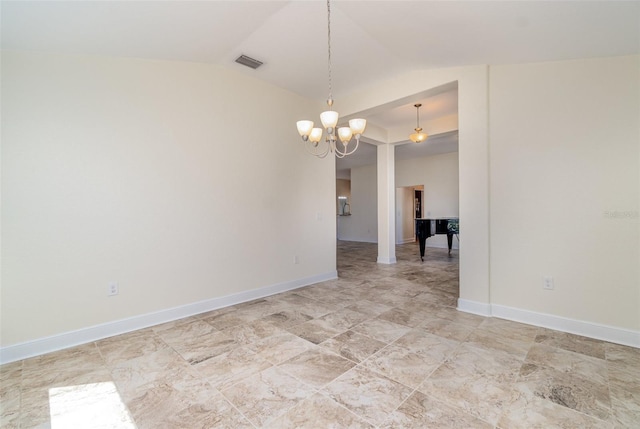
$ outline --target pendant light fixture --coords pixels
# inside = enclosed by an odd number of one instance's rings
[[[419,103],[418,103],[413,106],[417,108],[417,127],[414,129],[416,133],[412,133],[409,137],[412,142],[416,143],[420,143],[424,141],[428,138],[427,134],[422,132],[422,129],[419,124],[419,108],[423,105]]]
[[[314,128],[314,122],[310,120],[302,120],[297,122],[297,129],[304,142],[306,149],[312,154],[320,158],[326,157],[329,152],[335,153],[336,157],[341,158],[354,153],[358,147],[360,138],[366,126],[366,119],[350,119],[348,127],[341,127],[336,130],[337,125],[339,118],[338,112],[331,110],[333,103],[332,93],[331,68],[331,18],[330,1],[327,0],[328,32],[328,78],[329,96],[327,100],[328,110],[321,113],[320,118],[323,126],[326,131],[325,143],[321,143],[323,135],[323,128]],[[348,148],[348,144],[354,136],[356,143],[353,149]],[[338,144],[338,137],[343,145],[341,150]]]

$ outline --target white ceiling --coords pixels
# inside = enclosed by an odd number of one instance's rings
[[[327,98],[327,42],[326,1],[129,1],[1,1],[1,48],[68,53],[188,61],[218,64],[272,83],[309,98],[323,100]],[[365,1],[332,0],[332,27],[333,95],[339,110],[339,98],[352,91],[413,70],[479,64],[506,64],[634,54],[640,52],[640,1]],[[403,124],[410,132],[415,126],[415,109],[413,102],[367,119],[383,128]],[[457,109],[457,92],[422,100],[421,119],[427,121]],[[233,62],[241,53],[265,62],[255,71]],[[450,147],[457,136],[439,136]],[[358,150],[366,155],[367,147]]]

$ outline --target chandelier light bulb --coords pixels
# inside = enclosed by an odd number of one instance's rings
[[[309,138],[310,142],[317,143],[321,141],[323,131],[322,128],[313,128],[310,133]]]
[[[349,127],[342,127],[338,128],[338,135],[340,139],[345,146],[348,144],[352,137],[353,133],[352,129]]]
[[[339,117],[339,116],[338,112],[334,111],[325,111],[320,114],[320,118],[322,123],[325,129],[326,128],[330,133],[329,129],[333,129],[336,127]]]
[[[300,135],[303,139],[308,138],[310,134],[314,124],[313,121],[307,120],[301,120],[296,123],[297,125],[297,129]]]

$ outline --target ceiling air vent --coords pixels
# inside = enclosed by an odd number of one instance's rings
[[[244,65],[253,69],[257,69],[259,67],[264,64],[262,62],[249,57],[245,55],[241,55],[234,61],[240,64]]]

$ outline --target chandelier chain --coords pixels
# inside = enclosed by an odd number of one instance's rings
[[[331,55],[331,19],[330,0],[327,0],[328,19],[327,21],[328,25],[328,75],[329,97],[327,101],[331,107],[333,101],[332,94],[332,78]]]

